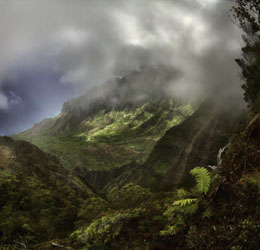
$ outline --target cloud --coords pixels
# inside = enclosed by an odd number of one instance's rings
[[[234,60],[240,53],[240,30],[233,25],[228,16],[230,2],[225,0],[135,0],[128,1],[118,0],[90,0],[86,1],[78,0],[12,0],[8,1],[0,0],[0,88],[4,87],[16,95],[21,97],[25,106],[30,105],[32,109],[42,112],[41,116],[37,113],[34,118],[30,117],[31,122],[47,115],[50,102],[46,103],[39,98],[34,99],[32,95],[39,95],[46,100],[54,92],[59,98],[59,102],[52,100],[51,110],[59,110],[62,102],[68,97],[81,94],[92,87],[100,84],[115,76],[121,76],[144,65],[165,65],[173,67],[182,72],[182,76],[168,90],[175,94],[191,98],[199,98],[204,95],[229,92],[241,95],[238,73]],[[2,93],[0,97],[2,108],[8,102]],[[35,75],[27,81],[21,72]],[[48,78],[53,85],[44,83],[42,78]],[[5,81],[14,75],[18,77],[14,80]],[[28,91],[27,95],[20,96],[22,91]],[[26,98],[34,101],[27,104]],[[41,72],[37,78],[36,72]],[[37,89],[42,89],[40,94]]]
[[[23,102],[20,96],[17,95],[12,91],[9,92],[9,97],[8,104],[9,108],[17,108],[17,106],[21,106]]]
[[[8,107],[8,99],[7,98],[4,94],[0,92],[0,110],[6,110]]]

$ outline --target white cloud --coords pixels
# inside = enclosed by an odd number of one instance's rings
[[[195,86],[216,84],[215,80],[211,81],[212,75],[222,75],[220,82],[227,82],[236,87],[237,73],[233,59],[239,55],[239,39],[240,33],[236,30],[227,15],[230,5],[227,0],[177,0],[173,1],[167,0],[136,0],[128,1],[110,0],[106,1],[96,0],[83,1],[77,0],[73,1],[63,0],[40,0],[36,1],[24,0],[20,1],[16,0],[4,2],[0,0],[0,44],[0,75],[3,76],[6,70],[23,58],[23,62],[37,56],[37,60],[48,60],[55,70],[59,70],[62,74],[60,82],[73,85],[80,88],[87,89],[91,86],[102,83],[114,75],[120,75],[135,69],[144,64],[169,64],[183,71],[182,84],[194,84]],[[228,76],[221,74],[222,68],[228,68],[230,72]],[[48,51],[43,56],[39,56],[38,50]],[[232,49],[229,44],[235,44]],[[222,60],[220,55],[225,56]],[[232,81],[229,76],[233,76]]]

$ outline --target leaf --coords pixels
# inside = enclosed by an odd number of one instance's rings
[[[194,199],[185,199],[174,201],[173,204],[175,206],[179,206],[183,207],[191,204],[197,202],[197,198],[192,198]]]
[[[213,213],[211,208],[208,208],[203,212],[202,217],[203,219],[208,218],[210,218],[211,217]]]
[[[196,181],[196,186],[197,190],[201,193],[207,194],[207,193],[209,190],[211,180],[210,175],[208,170],[202,167],[196,167],[190,171],[190,174],[193,175]]]
[[[177,191],[177,195],[179,199],[184,199],[190,197],[188,196],[192,196],[191,195],[189,192],[182,188],[183,189],[178,189]]]

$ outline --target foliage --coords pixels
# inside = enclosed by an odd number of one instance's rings
[[[85,201],[84,202],[81,207],[78,214],[78,220],[77,218],[78,224],[78,226],[82,226],[85,225],[95,219],[98,215],[107,210],[108,210],[109,206],[109,203],[105,200],[99,197],[92,197],[94,198],[90,198]]]
[[[151,193],[149,190],[138,185],[134,185],[133,183],[130,183],[125,185],[120,189],[116,187],[113,188],[108,195],[108,197],[111,203],[112,207],[121,209],[122,208],[134,208],[141,205],[151,198]]]
[[[209,172],[208,171],[208,170],[202,167],[196,167],[190,171],[190,174],[194,176],[196,181],[196,189],[201,193],[207,194],[208,191],[210,186],[210,181],[211,181]]]
[[[193,107],[189,104],[178,104],[174,100],[151,100],[136,108],[126,108],[118,110],[112,110],[108,112],[104,109],[98,110],[88,117],[84,117],[83,121],[79,124],[75,125],[70,131],[61,132],[57,135],[52,135],[51,130],[41,134],[25,132],[17,135],[15,137],[23,140],[27,140],[36,145],[43,150],[58,157],[61,162],[66,168],[70,169],[75,166],[85,167],[87,165],[88,169],[97,170],[105,170],[118,167],[133,161],[140,163],[144,163],[155,144],[165,133],[170,127],[178,125],[187,117],[193,113]]]
[[[260,0],[234,0],[235,4],[232,9],[232,13],[235,20],[244,32],[243,38],[245,45],[242,49],[242,58],[236,60],[242,70],[242,76],[245,82],[242,86],[245,92],[244,96],[249,105],[255,112],[259,111],[260,105],[259,106],[260,88],[259,82],[260,78],[260,59],[259,55],[260,49],[260,35],[259,37],[260,25],[259,21],[260,19]]]
[[[0,242],[7,243],[12,243],[14,239],[19,242],[30,243],[37,241],[46,239],[51,235],[54,237],[64,235],[73,228],[74,218],[76,215],[77,210],[76,208],[78,201],[73,199],[65,201],[65,197],[54,189],[43,184],[33,177],[29,177],[22,175],[15,175],[8,173],[0,172],[0,190],[1,194],[0,203],[0,233],[1,237]]]
[[[72,241],[80,242],[84,244],[87,249],[109,249],[110,243],[114,241],[127,227],[129,223],[133,223],[133,221],[140,217],[144,210],[138,208],[138,209],[122,211],[122,212],[118,211],[111,213],[93,221],[87,228],[75,231],[71,236]]]
[[[173,205],[176,206],[185,207],[194,203],[197,202],[197,199],[195,198],[191,199],[184,199],[176,201],[173,202]]]
[[[211,205],[213,215],[209,218],[202,220],[199,217],[190,227],[186,236],[186,245],[191,249],[196,249],[200,248],[205,249],[209,248],[210,249],[257,249],[260,242],[259,227],[259,215],[260,211],[258,206],[260,191],[258,186],[251,183],[242,185],[236,184],[232,184],[232,186],[224,186],[218,193]]]
[[[175,234],[179,232],[184,226],[189,217],[197,212],[201,204],[204,203],[204,197],[202,197],[202,194],[206,195],[208,193],[211,181],[215,176],[211,178],[209,171],[202,167],[196,167],[189,172],[195,177],[196,184],[191,193],[183,189],[179,189],[177,192],[177,196],[179,200],[174,201],[167,209],[164,214],[168,219],[171,225],[167,225],[165,229],[160,232],[162,236]],[[210,216],[209,211],[204,214],[204,217]]]

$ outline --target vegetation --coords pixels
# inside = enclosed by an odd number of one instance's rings
[[[61,238],[70,233],[74,226],[77,216],[79,206],[83,200],[95,195],[90,188],[75,177],[71,177],[67,172],[54,157],[41,151],[36,147],[26,142],[18,141],[14,141],[7,137],[0,137],[0,191],[1,195],[0,200],[0,244],[9,245],[10,249],[14,249],[35,243],[47,240],[50,238]],[[5,249],[3,245],[0,248]]]
[[[65,197],[56,190],[41,183],[36,178],[19,175],[18,176],[6,173],[0,173],[0,190],[1,194],[0,227],[1,242],[8,243],[13,243],[14,239],[25,244],[47,240],[50,236],[54,238],[64,236],[73,228],[74,223],[74,219],[77,213],[77,206],[79,202],[76,197],[71,197],[65,200]]]
[[[178,104],[171,100],[159,100],[155,101],[150,101],[135,109],[112,110],[108,113],[103,109],[87,117],[82,121],[77,129],[56,135],[34,135],[23,133],[16,136],[16,138],[27,140],[36,145],[43,150],[57,156],[64,166],[69,169],[75,166],[82,167],[93,170],[104,170],[119,167],[132,161],[136,161],[142,163],[146,160],[154,145],[164,134],[170,127],[178,125],[187,117],[192,114],[193,110],[192,106],[188,104]]]
[[[177,194],[178,200],[174,201],[171,206],[170,205],[163,215],[167,217],[171,224],[167,226],[164,230],[161,231],[161,235],[173,235],[177,233],[188,221],[190,216],[194,214],[198,211],[199,207],[204,205],[205,200],[205,196],[208,193],[210,185],[216,177],[216,174],[210,174],[208,170],[202,167],[198,167],[191,170],[189,173],[195,177],[196,183],[195,187],[190,192],[183,189],[177,190]],[[209,213],[209,210],[204,212],[207,217]]]
[[[259,83],[260,77],[260,33],[259,35],[260,27],[259,21],[260,9],[260,4],[259,0],[234,0],[235,4],[232,9],[234,18],[238,24],[244,32],[243,38],[245,45],[242,49],[242,58],[236,60],[242,70],[242,77],[244,81],[242,87],[244,90],[244,96],[246,101],[253,111],[257,113],[260,107],[260,87]]]
[[[108,193],[99,196],[90,191],[91,187],[85,185],[78,179],[70,175],[66,171],[54,157],[41,151],[31,144],[5,138],[1,138],[0,155],[1,174],[0,179],[0,190],[2,194],[0,202],[1,208],[0,217],[1,249],[21,249],[23,243],[30,249],[50,249],[52,243],[58,243],[69,249],[185,249],[257,249],[259,242],[259,234],[260,214],[259,205],[260,195],[258,162],[259,162],[260,119],[257,115],[244,129],[242,133],[235,136],[227,148],[223,157],[221,166],[214,171],[201,167],[191,169],[190,173],[194,184],[186,189],[182,188],[176,191],[155,193],[146,188],[130,183],[122,186],[117,183]]]
[[[245,99],[256,114],[253,119],[241,126],[240,131],[230,136],[227,128],[232,127],[236,120],[229,112],[224,114],[209,103],[204,104],[189,118],[194,109],[189,105],[176,104],[171,100],[146,101],[134,107],[128,104],[116,108],[104,107],[102,100],[87,113],[84,109],[85,100],[76,99],[65,105],[63,112],[59,117],[47,120],[16,137],[29,140],[51,154],[46,153],[27,142],[13,140],[6,137],[0,137],[0,249],[51,249],[53,245],[61,245],[65,249],[98,249],[127,249],[131,250],[146,249],[258,249],[260,242],[260,168],[260,147],[259,82],[260,78],[259,1],[235,0],[233,11],[234,17],[245,33],[244,39],[243,58],[236,61],[241,65],[244,81]],[[88,177],[95,179],[102,172],[104,180],[111,177],[113,181],[108,189],[95,190],[88,182]],[[86,166],[90,169],[105,169],[109,171],[93,172],[87,176],[73,173],[67,170],[73,167]],[[226,143],[227,145],[216,166],[213,158]],[[117,169],[110,170],[134,160],[139,161]],[[100,185],[109,183],[103,180]],[[193,167],[202,163],[202,167]],[[65,163],[66,170],[60,162]],[[214,165],[211,169],[206,165]]]

